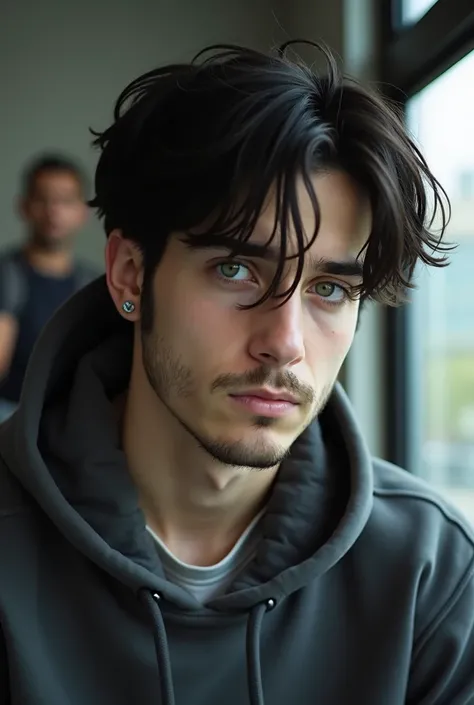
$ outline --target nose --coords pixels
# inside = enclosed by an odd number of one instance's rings
[[[51,212],[55,212],[61,208],[62,204],[62,203],[60,199],[51,199],[47,201],[46,200],[45,206],[47,211]]]
[[[44,213],[47,219],[53,219],[57,214],[59,210],[58,203],[54,201],[48,201],[44,203]]]
[[[285,303],[277,308],[274,300],[269,303],[270,309],[265,306],[256,308],[255,331],[250,341],[249,350],[250,355],[261,364],[278,367],[287,366],[293,366],[304,360],[305,354],[303,328],[303,312],[300,297],[295,294]]]

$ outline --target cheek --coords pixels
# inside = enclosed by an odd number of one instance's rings
[[[334,357],[334,360],[341,364],[348,352],[352,344],[354,335],[354,329],[337,329],[332,331],[329,343]]]
[[[357,314],[358,308],[348,308],[346,312],[337,320],[332,323],[334,324],[329,326],[329,334],[331,342],[334,348],[341,352],[344,356],[347,353],[353,341],[357,323]]]
[[[26,212],[26,217],[31,220],[37,220],[41,218],[43,214],[43,210],[41,206],[35,205],[29,208]]]
[[[352,344],[355,332],[357,317],[357,311],[349,309],[339,315],[330,315],[319,321],[309,345],[311,351],[309,355],[311,359],[311,365],[315,370],[319,367],[323,367],[330,371],[339,368],[346,356]]]
[[[352,336],[346,331],[333,329],[325,332],[324,336],[319,336],[317,341],[312,341],[312,356],[320,365],[325,363],[326,367],[331,368],[337,366],[345,357],[350,347],[352,340]]]
[[[74,207],[73,212],[72,210],[71,218],[75,223],[79,223],[83,222],[85,213],[84,212],[83,207],[79,205]]]
[[[342,333],[336,337],[334,345],[334,351],[335,363],[337,359],[337,371],[338,373],[347,357],[352,346],[353,341],[354,337],[354,331],[351,332],[347,331],[344,333]]]
[[[193,365],[205,365],[209,367],[224,363],[225,359],[233,355],[242,347],[243,331],[239,333],[239,312],[233,312],[216,306],[215,302],[204,298],[193,298],[188,291],[175,300],[175,305],[166,307],[162,313],[166,316],[168,333],[179,347],[181,355]],[[157,325],[159,325],[160,315],[157,316]]]

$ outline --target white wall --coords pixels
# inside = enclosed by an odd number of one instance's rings
[[[211,43],[236,42],[265,49],[273,43],[278,32],[273,12],[280,0],[121,0],[81,0],[75,3],[64,0],[5,0],[0,15],[0,81],[2,87],[0,185],[0,246],[21,236],[21,225],[15,215],[13,203],[18,189],[18,176],[23,165],[33,154],[46,149],[61,149],[79,158],[91,174],[96,158],[90,147],[89,127],[102,128],[110,123],[113,102],[126,84],[141,73],[169,61],[189,59],[198,50]],[[104,240],[100,227],[92,220],[78,243],[78,249],[101,263]]]

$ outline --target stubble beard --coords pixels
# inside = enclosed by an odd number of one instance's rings
[[[158,398],[168,411],[194,440],[198,447],[222,465],[254,470],[266,470],[279,465],[290,454],[291,448],[258,437],[251,442],[247,439],[228,441],[222,441],[206,436],[194,427],[193,423],[184,420],[174,407],[174,399],[192,400],[196,390],[196,385],[192,371],[166,343],[164,339],[149,332],[142,332],[141,340],[142,348],[142,361],[148,382]],[[313,391],[313,400],[307,422],[301,430],[299,435],[311,424],[325,406],[333,388],[331,383],[316,399]],[[256,416],[249,422],[255,430],[264,430],[277,425],[278,419],[261,416]],[[266,374],[262,369],[261,378]]]

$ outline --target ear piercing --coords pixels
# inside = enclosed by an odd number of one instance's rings
[[[135,310],[135,305],[132,301],[128,300],[126,300],[122,305],[122,309],[126,314],[130,314],[134,312]]]

